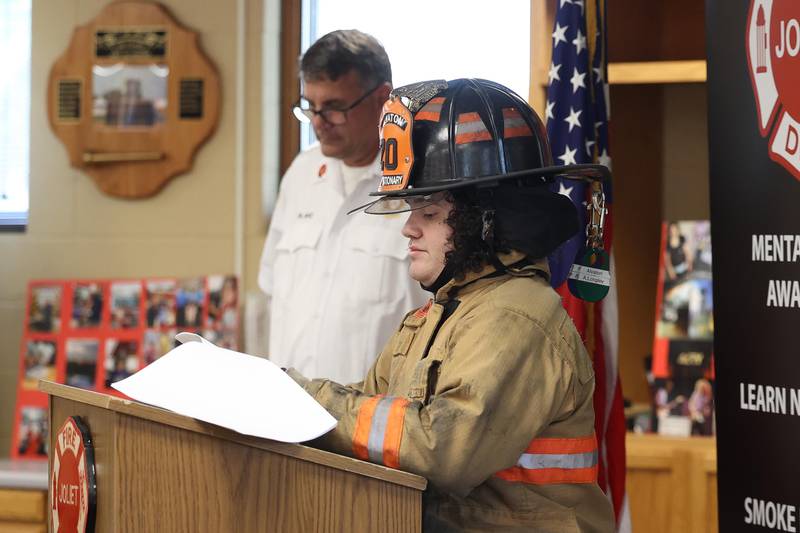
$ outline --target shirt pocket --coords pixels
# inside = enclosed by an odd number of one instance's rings
[[[291,225],[278,241],[275,250],[274,274],[275,284],[274,290],[276,298],[283,299],[289,296],[293,288],[304,279],[308,279],[322,231],[322,225],[308,220],[303,220]]]
[[[406,316],[400,329],[391,339],[388,349],[392,356],[390,375],[390,390],[397,390],[401,391],[406,388],[410,378],[408,374],[409,370],[404,367],[407,362],[412,351],[412,347],[421,326],[425,322],[425,318],[416,316],[416,312],[410,312]]]
[[[419,401],[424,405],[429,404],[433,399],[436,393],[440,374],[441,374],[442,357],[444,354],[434,346],[430,350],[427,357],[417,362],[408,388],[407,395],[410,399]]]
[[[348,228],[343,239],[344,253],[348,255],[346,260],[352,265],[350,282],[352,287],[348,294],[356,304],[364,302],[381,303],[392,303],[402,297],[408,285],[407,257],[408,253],[408,241],[395,227],[382,227],[377,224],[373,226],[359,225]]]

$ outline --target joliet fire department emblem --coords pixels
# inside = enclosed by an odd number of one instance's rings
[[[800,3],[795,0],[751,0],[746,36],[746,46],[750,76],[752,82],[758,115],[760,132],[763,137],[769,136],[769,157],[786,167],[796,178],[800,179],[800,113]]]
[[[92,442],[88,428],[79,417],[68,417],[56,436],[55,451],[52,460],[51,485],[51,510],[52,532],[57,533],[82,533],[94,531],[95,519],[96,492],[95,471]]]

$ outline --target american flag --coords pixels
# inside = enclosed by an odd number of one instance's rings
[[[608,138],[608,90],[605,67],[605,0],[559,0],[554,26],[552,61],[549,68],[546,113],[547,132],[556,164],[597,163],[611,167]],[[618,531],[631,531],[625,490],[625,425],[622,396],[617,363],[618,332],[616,291],[613,275],[613,255],[611,260],[612,280],[611,289],[604,300],[593,304],[582,301],[571,294],[566,283],[570,268],[585,244],[585,233],[581,231],[549,257],[553,285],[562,297],[563,303],[582,336],[592,358],[596,377],[594,403],[599,451],[599,467],[598,482],[611,501],[616,515]],[[577,207],[584,229],[587,223],[586,203],[591,193],[591,186],[577,180],[559,179],[553,185],[554,190],[569,197]],[[603,186],[609,212],[605,219],[604,248],[611,254],[612,222],[613,218],[611,182],[605,182]]]

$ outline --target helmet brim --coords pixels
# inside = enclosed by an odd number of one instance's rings
[[[377,200],[367,203],[348,212],[348,215],[364,210],[368,214],[392,214],[406,212],[429,205],[437,200],[424,204],[425,198],[430,197],[439,192],[447,191],[470,187],[493,187],[502,182],[514,179],[526,179],[535,178],[533,184],[547,185],[558,177],[580,180],[589,182],[610,180],[611,176],[609,169],[605,165],[589,164],[564,166],[551,166],[477,178],[462,179],[449,184],[442,184],[434,187],[408,188],[395,191],[377,192],[368,193],[372,196],[381,196]],[[410,198],[419,198],[418,207],[411,207]]]
[[[351,212],[363,209],[365,213],[376,215],[385,215],[402,213],[421,209],[434,204],[445,198],[445,191],[438,191],[432,194],[408,196],[402,197],[384,196],[366,205]]]

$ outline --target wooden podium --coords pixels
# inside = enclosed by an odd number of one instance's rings
[[[422,494],[427,482],[419,476],[304,446],[248,437],[220,427],[143,404],[50,382],[41,382],[39,388],[50,395],[50,451],[55,449],[54,436],[68,416],[80,416],[89,427],[94,446],[97,489],[96,532],[214,532],[421,532]]]

